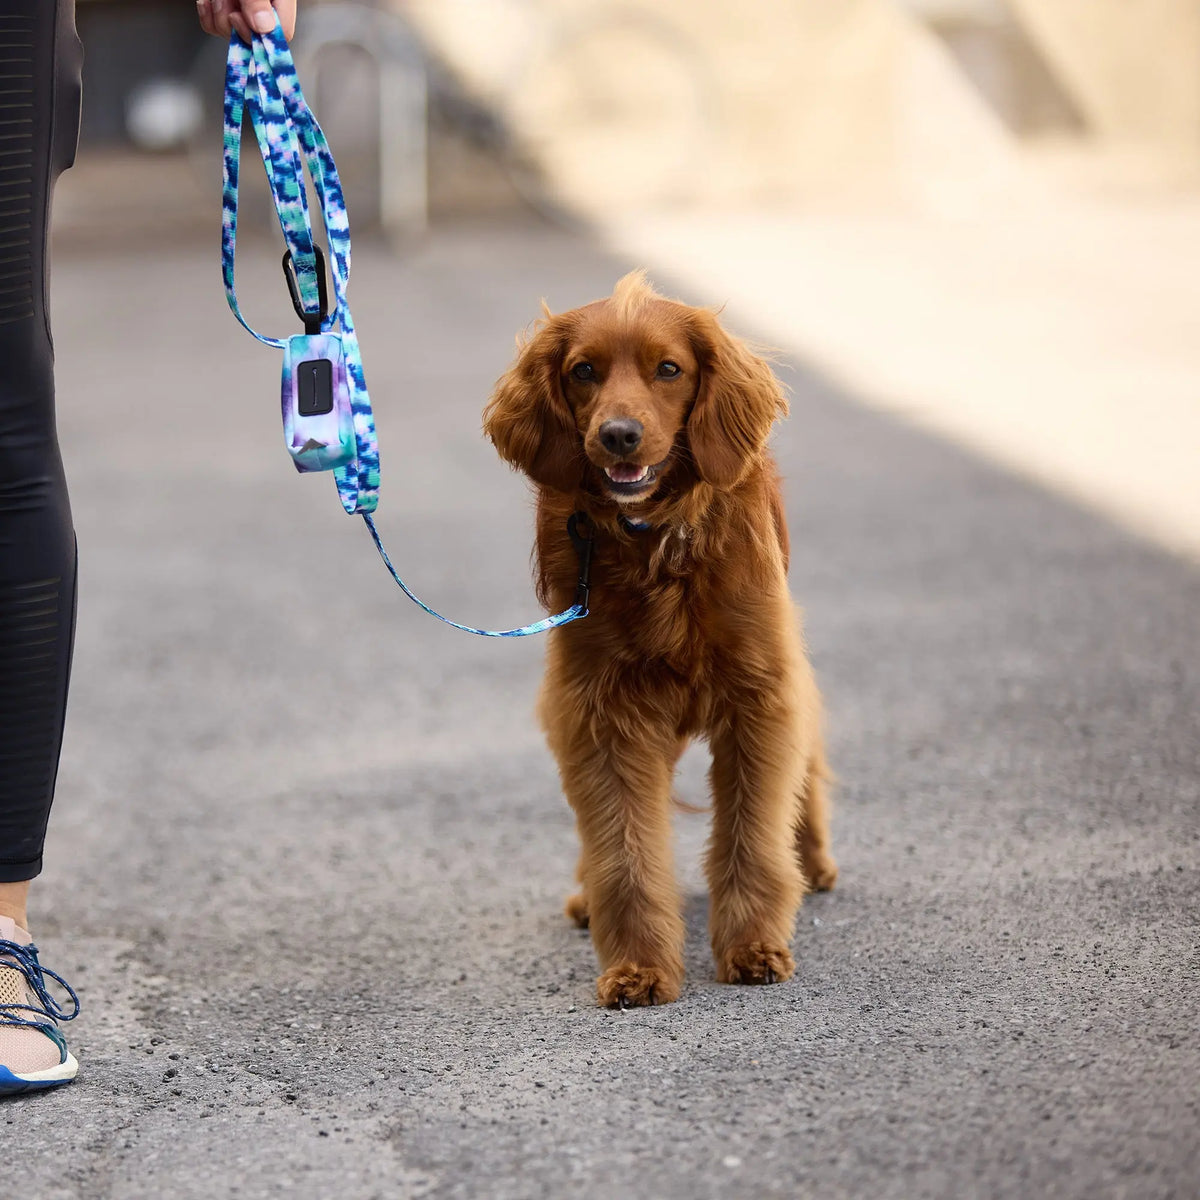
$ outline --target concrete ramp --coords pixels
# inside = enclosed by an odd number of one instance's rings
[[[1122,0],[1007,0],[1013,17],[1029,34],[1082,109],[1094,135],[1103,140],[1142,147],[1161,156],[1183,155],[1194,160],[1200,140],[1200,7],[1192,0],[1141,0],[1135,5]]]
[[[915,15],[887,0],[853,0],[833,6],[825,0],[759,0],[735,6],[715,0],[665,0],[639,5],[551,0],[538,4],[507,0],[419,0],[404,9],[465,84],[508,116],[517,135],[545,148],[538,165],[550,190],[586,215],[667,201],[695,206],[771,205],[807,201],[920,197],[977,180],[1014,187],[1023,171],[1011,137],[935,36]],[[689,154],[667,187],[646,187],[646,179],[679,156],[681,143]],[[676,92],[666,100],[654,87],[674,74]]]

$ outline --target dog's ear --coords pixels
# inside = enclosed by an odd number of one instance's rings
[[[550,316],[519,346],[517,359],[508,372],[498,381],[484,412],[484,431],[502,458],[529,476],[534,482],[559,491],[573,492],[583,480],[584,462],[581,439],[562,390],[561,374],[569,329],[561,319]]]
[[[787,414],[787,403],[779,383],[767,362],[721,328],[714,314],[701,308],[691,315],[691,335],[702,375],[697,396],[686,426],[691,453],[701,480],[719,489],[730,489],[738,483],[762,454],[774,420]]]

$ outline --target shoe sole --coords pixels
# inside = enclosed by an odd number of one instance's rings
[[[56,1066],[42,1071],[17,1074],[0,1065],[0,1095],[13,1095],[35,1090],[41,1090],[58,1086],[71,1082],[76,1076],[78,1069],[78,1061],[68,1052],[65,1060]]]

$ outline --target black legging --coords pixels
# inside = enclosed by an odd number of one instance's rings
[[[0,883],[31,879],[41,870],[43,841],[55,785],[65,712],[74,627],[76,547],[54,419],[53,351],[47,303],[47,231],[53,181],[73,162],[78,133],[82,52],[74,27],[74,0],[0,0]]]

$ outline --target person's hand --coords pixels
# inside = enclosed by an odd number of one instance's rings
[[[274,28],[277,14],[285,36],[289,41],[294,33],[296,18],[296,0],[197,0],[197,10],[200,23],[205,32],[228,40],[232,29],[249,44],[253,32],[265,33]]]

